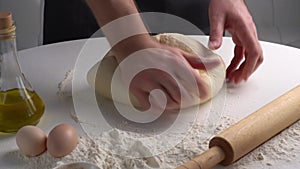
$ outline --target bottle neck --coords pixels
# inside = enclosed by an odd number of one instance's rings
[[[13,23],[13,25],[7,28],[4,28],[0,29],[0,41],[2,41],[16,39],[16,27]]]
[[[0,57],[3,57],[7,55],[16,54],[16,39],[11,39],[9,40],[0,40]]]
[[[8,28],[0,29],[0,72],[3,77],[3,72],[16,72],[20,71],[17,59],[16,37],[16,28],[14,24]]]
[[[12,88],[25,88],[25,86],[29,86],[24,78],[19,65],[18,60],[16,42],[15,28],[10,30],[10,33],[8,30],[6,33],[2,30],[0,30],[0,91],[4,91],[8,90]]]
[[[0,29],[0,55],[2,56],[6,54],[7,53],[16,53],[16,28],[14,24],[13,25],[9,27],[4,29]]]

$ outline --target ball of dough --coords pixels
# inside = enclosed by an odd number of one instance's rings
[[[186,52],[200,56],[204,57],[213,58],[219,59],[221,64],[214,68],[207,71],[195,69],[197,71],[208,87],[209,91],[205,91],[209,93],[207,97],[203,99],[195,99],[194,102],[189,104],[188,106],[192,106],[194,105],[201,104],[209,100],[213,97],[219,92],[223,85],[225,78],[225,72],[226,68],[224,63],[221,57],[210,50],[203,45],[198,41],[194,39],[181,34],[173,33],[163,33],[152,37],[161,44],[165,44],[173,47],[177,47]],[[118,65],[118,64],[112,52],[110,50],[102,60],[101,63],[98,63],[91,68],[88,73],[87,78],[90,85],[95,88],[96,93],[108,99],[112,99],[111,90],[111,84],[113,75]],[[116,91],[115,92],[119,94],[115,101],[126,104],[126,92],[128,92],[122,84],[121,77],[117,77]],[[138,101],[133,95],[129,93],[130,98],[132,104],[136,107],[140,106]]]

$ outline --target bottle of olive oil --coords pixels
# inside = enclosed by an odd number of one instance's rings
[[[16,28],[14,23],[12,19],[12,14],[9,12],[0,12],[0,133],[13,133],[17,131],[22,127],[26,125],[36,125],[39,121],[43,114],[45,109],[44,102],[39,96],[33,89],[21,71],[18,61],[17,51],[16,44]]]

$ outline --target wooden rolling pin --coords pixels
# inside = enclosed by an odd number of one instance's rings
[[[211,139],[209,145],[210,149],[200,155],[180,166],[176,169],[206,169],[211,168],[217,164],[228,165],[236,161],[257,147],[271,138],[300,119],[300,84],[298,86],[276,99],[266,105],[216,136]]]

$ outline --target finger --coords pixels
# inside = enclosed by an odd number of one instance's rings
[[[233,81],[237,84],[241,82],[242,80],[246,80],[245,81],[249,78],[250,75],[246,76],[243,74],[244,72],[245,69],[246,71],[245,67],[248,63],[245,62],[247,61],[244,61],[239,68],[240,69],[235,70],[231,75],[233,77],[231,77],[232,79],[228,81]],[[255,66],[254,71],[256,70],[263,61],[263,57],[261,56],[257,61],[256,68]]]
[[[210,35],[209,40],[208,47],[213,50],[217,49],[221,46],[222,42],[222,38],[224,31],[225,19],[225,15],[220,13],[218,10],[209,9],[209,13],[210,29]]]
[[[151,105],[150,106],[149,97],[149,93],[141,90],[131,90],[131,93],[135,96],[138,101],[140,105],[142,110],[144,111],[149,109]]]
[[[242,44],[245,48],[245,65],[243,68],[243,72],[241,76],[242,76],[244,80],[247,80],[248,78],[260,64],[262,55],[262,51],[256,35],[254,29],[253,31],[252,27],[243,27],[245,28],[244,30],[240,29],[237,31],[237,35],[239,38]]]
[[[148,103],[152,106],[156,108],[164,109],[165,110],[176,109],[180,107],[180,101],[179,103],[172,98],[171,95],[166,88],[166,87],[161,84],[159,84],[157,83],[158,86],[154,87],[156,88],[151,89],[150,88],[148,92],[145,93],[148,93],[147,99],[148,97],[150,101],[152,99],[151,104],[149,100]],[[151,95],[151,93],[154,89],[163,92],[164,97],[161,96],[163,95]]]
[[[157,81],[160,83],[161,83],[161,84],[163,88],[174,102],[179,103],[180,103],[181,99],[181,95],[179,86],[178,85],[179,82],[178,82],[173,78],[169,75],[164,75],[164,73],[163,73],[161,78],[159,79],[165,79],[161,81]]]
[[[186,75],[186,76],[182,74],[177,74],[177,75],[182,83],[184,88],[187,92],[188,91],[186,96],[189,98],[197,97],[201,99],[206,99],[208,96],[209,90],[207,85],[203,78],[200,77],[199,72],[200,71],[196,71],[192,69],[190,70],[192,71],[188,72],[193,74]],[[192,85],[195,83],[192,83],[190,78],[187,77],[192,77],[189,75],[192,75],[197,85],[198,86]],[[197,90],[198,90],[198,92],[194,91]]]
[[[195,79],[198,87],[199,97],[202,100],[208,99],[207,98],[209,94],[209,90],[210,90],[208,86],[206,84],[204,80],[204,79],[201,78],[198,72],[194,72],[195,76]]]
[[[176,78],[178,82],[180,82],[181,102],[182,105],[189,105],[197,99],[205,99],[208,97],[209,89],[209,88],[206,83],[201,77],[199,74],[199,71],[195,70],[191,70],[191,71],[185,72],[185,73],[181,71],[180,72],[176,72]],[[186,68],[182,68],[182,70],[186,69],[187,70]]]
[[[233,74],[232,76],[232,72],[234,72],[236,70],[243,59],[244,55],[244,48],[240,46],[237,46],[236,44],[234,51],[234,56],[231,62],[226,71],[226,76],[229,81],[231,81]]]
[[[214,59],[210,58],[201,57],[185,52],[184,51],[183,55],[188,62],[194,69],[209,70],[214,68],[220,65],[221,63],[221,61],[219,59],[215,58]]]
[[[259,65],[258,60],[260,58],[259,54],[254,51],[253,51],[249,53],[246,50],[245,55],[246,59],[245,60],[245,65],[242,70],[243,70],[243,71],[242,75],[241,75],[244,80],[247,80],[249,77]]]
[[[166,94],[168,100],[167,105],[167,109],[178,109],[183,107],[187,107],[191,105],[195,102],[195,99],[202,98],[207,98],[207,86],[205,86],[206,83],[202,80],[198,72],[192,69],[190,72],[188,68],[186,71],[186,67],[182,67],[179,72],[175,72],[175,76],[176,80],[174,78],[170,79],[175,82],[174,83],[170,83],[164,84],[162,85],[163,89],[163,90],[167,92],[167,96]]]
[[[180,102],[181,98],[179,86],[177,85],[177,81],[169,74],[165,72],[160,70],[153,69],[151,70],[146,70],[152,74],[160,75],[159,76],[159,78],[152,79],[151,81],[147,81],[147,82],[142,89],[150,93],[152,90],[157,89],[162,89],[165,94],[170,96],[169,97],[175,102]]]
[[[258,59],[257,62],[257,64],[254,70],[255,71],[256,71],[258,67],[262,64],[264,59],[262,54]]]
[[[180,92],[178,93],[180,94],[174,97],[177,97],[177,100],[179,97],[179,101],[177,101],[173,98],[175,93],[172,90],[170,93],[170,87],[169,89],[166,87],[162,85],[160,89],[161,90],[164,92],[167,99],[167,102],[166,109],[176,109],[180,108],[180,104],[181,98]],[[160,100],[157,101],[160,102]]]
[[[181,98],[180,90],[176,82],[173,78],[169,76],[164,73],[160,72],[160,78],[155,81],[148,82],[148,84],[146,88],[143,87],[142,91],[140,93],[137,89],[136,91],[138,92],[132,93],[137,96],[143,109],[146,110],[150,108],[151,106],[163,108],[168,109],[174,109],[178,108],[180,104]],[[161,99],[164,99],[164,97],[155,97],[155,95],[152,96],[153,102],[150,103],[150,93],[156,89],[160,90],[164,94],[166,99],[166,105],[162,105],[165,101]]]
[[[231,79],[230,81],[232,81],[236,84],[240,83],[243,79],[242,77],[243,69],[245,65],[245,62],[244,62],[240,65],[239,69],[236,69],[236,70],[232,72]]]
[[[242,44],[240,40],[236,34],[232,34],[232,39],[235,45],[240,46],[242,46]]]
[[[156,89],[161,90],[164,94],[167,100],[166,101],[166,105],[161,105],[162,101],[163,102],[162,98],[153,98],[154,102],[149,103],[151,102],[149,101],[150,97],[150,92],[140,91],[132,91],[132,93],[136,98],[139,102],[141,107],[141,110],[145,111],[149,109],[150,109],[151,106],[163,108],[168,109],[176,109],[180,107],[180,104],[173,100],[171,96],[170,98],[170,95],[164,87],[156,88]],[[153,105],[150,104],[152,103]],[[166,107],[161,107],[164,106]]]

